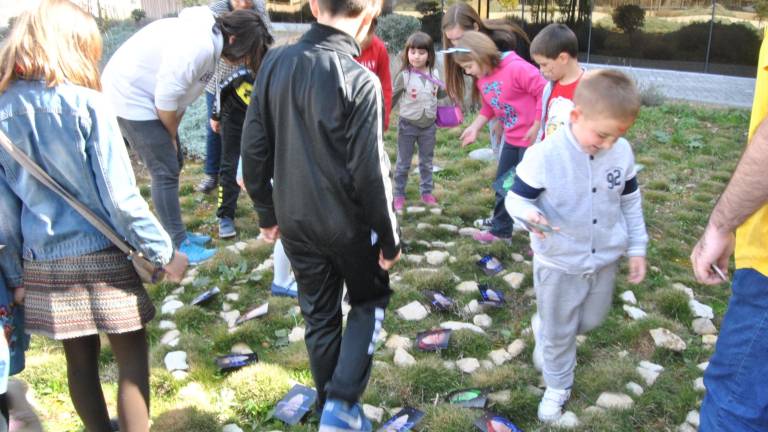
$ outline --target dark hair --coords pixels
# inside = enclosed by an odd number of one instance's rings
[[[362,13],[374,0],[318,0],[318,5],[319,9],[333,16],[337,16],[356,17]]]
[[[252,71],[257,72],[261,62],[268,48],[274,41],[264,22],[258,14],[251,10],[234,10],[236,11],[222,14],[215,19],[222,32],[224,43],[221,56],[226,59],[233,62],[242,62]],[[230,36],[234,36],[234,41],[229,43]]]
[[[578,41],[574,32],[564,24],[560,23],[552,23],[543,28],[536,36],[531,43],[530,48],[531,55],[539,55],[551,59],[558,57],[560,53],[565,52],[573,58],[577,58],[578,52]]]
[[[428,54],[427,62],[427,66],[430,72],[432,71],[435,65],[435,52],[433,39],[426,33],[420,31],[412,34],[407,40],[403,52],[401,62],[401,72],[410,68],[410,65],[408,59],[408,50],[412,48],[417,49],[426,49]]]

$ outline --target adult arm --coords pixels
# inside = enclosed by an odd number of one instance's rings
[[[768,178],[765,174],[765,168],[768,164],[768,119],[764,119],[757,128],[751,141],[747,146],[727,186],[715,205],[703,234],[692,251],[691,258],[694,272],[698,281],[707,284],[715,284],[723,282],[709,266],[716,265],[725,273],[728,266],[728,260],[734,248],[734,231],[768,201]]]

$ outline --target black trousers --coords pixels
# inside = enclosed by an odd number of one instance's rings
[[[378,266],[379,245],[371,246],[369,238],[363,238],[341,248],[324,248],[317,242],[310,244],[292,241],[283,237],[283,244],[297,280],[299,305],[306,324],[305,341],[309,355],[310,366],[318,393],[318,408],[321,408],[327,398],[344,400],[356,404],[367,386],[371,370],[374,342],[380,331],[391,293],[388,273]],[[348,315],[346,328],[342,337],[342,289],[345,282],[347,287],[351,309]]]
[[[245,112],[235,108],[229,109],[222,105],[221,122],[221,155],[219,175],[220,176],[217,217],[234,219],[240,190],[236,180],[237,168],[240,156],[241,140]]]

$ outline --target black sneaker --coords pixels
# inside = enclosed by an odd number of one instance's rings
[[[218,184],[218,180],[217,176],[206,175],[195,188],[196,191],[202,193],[207,194],[211,192],[217,188]]]

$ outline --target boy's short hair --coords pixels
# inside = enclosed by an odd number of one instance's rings
[[[356,17],[372,4],[381,4],[382,0],[318,0],[319,9],[333,16],[337,16]]]
[[[633,80],[625,74],[616,70],[604,69],[586,73],[577,86],[573,100],[575,105],[579,107],[586,117],[604,117],[623,120],[636,119],[641,106],[641,98],[638,90]]]
[[[555,59],[561,53],[565,52],[573,58],[577,58],[578,52],[578,41],[574,32],[564,24],[560,23],[554,23],[548,25],[539,32],[530,44],[530,51],[531,55],[539,55],[551,59]]]

